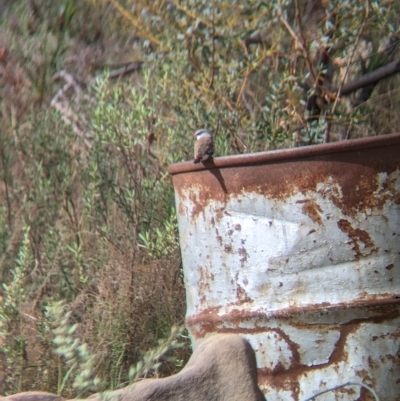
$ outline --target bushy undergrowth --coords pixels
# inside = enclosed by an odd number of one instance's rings
[[[213,130],[218,155],[241,153],[393,132],[398,125],[398,77],[392,77],[339,100],[334,89],[398,58],[398,2],[283,0],[279,2],[248,1],[68,0],[6,1],[0,19],[0,283],[0,392],[6,394],[33,389],[52,391],[67,397],[118,388],[143,375],[160,376],[175,373],[183,366],[191,352],[188,343],[176,325],[183,325],[185,306],[172,183],[167,171],[168,164],[192,158],[192,132],[202,126]],[[119,68],[133,64],[132,72],[126,75]],[[159,339],[169,339],[158,347]]]
[[[145,58],[154,70],[153,83],[164,88],[159,104],[174,122],[174,137],[181,139],[180,134],[205,125],[213,130],[220,155],[249,152],[389,133],[395,131],[399,121],[393,105],[399,102],[398,80],[396,76],[368,86],[339,99],[335,96],[345,84],[385,65],[399,57],[398,3],[394,1],[329,1],[305,0],[257,1],[192,0],[182,1],[111,0],[111,4],[120,12],[121,25],[131,30],[142,39],[145,51],[151,53]],[[104,2],[92,0],[96,5]]]
[[[76,152],[76,147],[86,149],[83,141],[75,137],[54,111],[42,111],[26,137],[17,132],[19,142],[9,143],[9,154],[20,155],[18,177],[7,182],[9,203],[12,209],[11,226],[7,220],[7,213],[2,214],[6,248],[2,256],[2,302],[0,306],[3,391],[14,392],[34,388],[47,389],[69,395],[118,387],[129,382],[129,369],[141,359],[141,353],[156,345],[158,340],[169,335],[171,326],[184,323],[184,296],[171,181],[157,160],[142,143],[132,111],[128,109],[120,115],[119,89],[109,91],[104,85],[97,87],[98,100],[90,125],[97,136],[88,149]],[[170,363],[156,374],[169,374],[188,357],[188,348],[175,352],[175,365]],[[120,121],[124,121],[123,134],[119,131]]]
[[[18,43],[12,42],[16,49],[7,48],[4,57],[2,127],[0,131],[1,161],[1,235],[0,370],[1,392],[8,394],[31,389],[47,390],[67,396],[83,396],[92,392],[118,388],[143,375],[158,376],[171,374],[182,368],[190,353],[189,343],[182,337],[176,342],[182,331],[174,329],[172,338],[159,346],[159,340],[170,336],[172,326],[183,324],[185,305],[172,186],[166,168],[173,158],[149,136],[155,124],[155,106],[151,103],[143,80],[124,82],[114,85],[105,78],[99,80],[85,90],[78,83],[72,96],[55,98],[57,83],[46,82],[39,94],[30,85],[26,70],[34,67],[32,61],[23,64]],[[43,35],[48,39],[53,33],[46,20],[39,21],[36,30],[28,35],[23,25],[36,17],[21,4],[17,11],[23,13],[16,32],[5,30],[11,39],[16,40],[25,35],[38,45]],[[58,70],[48,62],[44,49],[39,70],[49,71],[49,78]],[[68,53],[68,43],[72,38],[62,39],[60,54]],[[58,11],[50,8],[47,13]]]

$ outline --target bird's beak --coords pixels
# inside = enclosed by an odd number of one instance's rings
[[[193,138],[196,138],[197,136],[197,134],[195,132],[193,135]]]

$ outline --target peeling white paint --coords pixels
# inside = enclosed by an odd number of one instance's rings
[[[201,199],[201,193],[208,189],[199,186],[195,179],[176,193],[176,200],[187,297],[187,321],[195,346],[206,336],[215,332],[236,332],[246,337],[255,350],[260,376],[260,385],[269,400],[284,401],[300,401],[321,390],[352,380],[370,385],[377,391],[383,401],[396,400],[400,391],[400,362],[398,356],[400,345],[400,308],[394,301],[400,294],[400,205],[392,200],[400,198],[400,173],[398,169],[390,173],[380,172],[376,179],[378,185],[372,196],[382,200],[378,207],[368,206],[349,214],[340,206],[345,197],[339,183],[334,176],[327,176],[308,191],[299,191],[280,200],[255,191],[244,191],[234,194],[228,193],[224,200],[210,199],[199,207],[192,199]],[[359,400],[361,389],[357,386],[331,394],[322,395],[319,400]],[[360,191],[362,186],[355,186],[353,191]]]

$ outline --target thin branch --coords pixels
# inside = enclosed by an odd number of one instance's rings
[[[247,83],[248,78],[250,74],[250,70],[249,67],[248,67],[245,74],[241,88],[236,102],[236,107],[238,107],[241,101],[243,101],[242,97],[243,95],[244,90]]]
[[[214,81],[215,67],[215,0],[213,0],[212,13],[212,53],[211,57],[212,57],[211,63],[212,61],[210,73],[211,75],[209,88],[213,88]]]
[[[346,80],[349,70],[350,65],[354,56],[356,50],[362,33],[367,22],[369,14],[369,0],[366,0],[366,10],[364,20],[362,25],[358,33],[354,46],[352,53],[348,61],[345,73],[340,85],[337,91],[337,96],[333,105],[331,113],[333,115],[335,111],[338,101],[338,100],[341,95],[342,89],[343,91],[344,81]]]
[[[3,179],[5,188],[6,196],[7,209],[8,221],[8,230],[10,231],[12,228],[12,211],[11,207],[10,194],[8,182],[8,173],[9,175],[8,167],[5,160],[6,156],[5,151],[4,146],[1,146],[1,155],[0,155],[2,163],[3,171]]]
[[[133,17],[131,13],[124,8],[117,0],[110,0],[110,1],[115,8],[119,11],[122,16],[126,19],[140,32],[141,32],[144,38],[149,40],[155,44],[155,45],[159,45],[160,41],[153,35],[149,32],[142,26],[140,24],[139,25],[137,20]]]
[[[31,309],[31,313],[34,314],[35,311],[38,303],[43,296],[45,287],[47,285],[48,281],[51,277],[57,262],[57,260],[60,248],[60,243],[58,243],[57,246],[54,258],[51,265],[50,269],[49,269],[45,278],[39,289],[39,290],[35,299],[33,302]]]
[[[399,59],[381,67],[376,70],[364,75],[359,78],[344,85],[340,88],[337,89],[333,92],[336,92],[338,97],[346,96],[355,91],[369,85],[376,83],[381,80],[399,72],[400,72],[400,59]]]
[[[137,62],[132,62],[120,68],[110,71],[108,75],[109,78],[114,78],[128,74],[132,72],[139,72],[143,63],[142,61],[135,61]],[[94,78],[97,80],[99,77]]]
[[[324,137],[323,141],[325,142],[323,143],[329,143],[330,141],[330,136],[331,124],[331,120],[329,119],[325,119]]]
[[[295,41],[297,43],[300,45],[305,60],[310,73],[314,81],[316,80],[316,75],[310,57],[309,53],[305,46],[303,42],[296,34],[289,24],[283,16],[282,14],[282,10],[279,3],[278,15],[281,21],[288,31],[289,33]]]
[[[304,32],[304,30],[298,0],[295,0],[295,11],[296,9],[295,17],[296,17],[299,28],[299,33],[302,45],[306,52],[307,57],[305,56],[306,57],[306,61],[309,62],[309,68],[311,67],[310,73],[314,76],[316,75],[316,74],[313,68],[313,65],[310,59],[309,55],[308,46]]]
[[[400,72],[400,59],[398,59],[370,73],[364,75],[351,82],[348,83],[337,89],[338,97],[346,96],[351,93],[368,85],[374,84],[383,79]]]
[[[206,19],[201,18],[199,15],[195,14],[186,8],[182,6],[175,0],[171,2],[173,3],[173,4],[177,9],[178,10],[184,13],[188,16],[195,21],[197,20],[209,28],[212,28],[212,23],[211,23]]]

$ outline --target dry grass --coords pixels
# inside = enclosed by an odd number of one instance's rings
[[[371,9],[365,21],[357,17],[365,15],[364,2],[356,1],[347,6],[336,0],[323,4],[315,15],[308,16],[312,28],[305,35],[292,7],[282,0],[283,13],[277,15],[276,3],[243,1],[239,6],[226,1],[188,3],[184,2],[113,0],[61,0],[23,0],[0,4],[0,130],[0,281],[9,287],[0,288],[0,392],[7,393],[33,389],[49,390],[70,397],[78,394],[73,381],[93,362],[87,387],[78,389],[85,396],[93,385],[103,388],[116,388],[129,382],[129,369],[139,361],[143,353],[169,335],[170,327],[184,321],[185,300],[173,205],[172,183],[166,171],[168,164],[192,157],[191,131],[204,126],[214,130],[219,155],[240,153],[322,142],[325,121],[331,119],[331,141],[399,131],[399,96],[397,75],[378,84],[367,101],[354,108],[350,99],[324,104],[325,109],[314,124],[306,118],[305,101],[315,88],[309,67],[317,71],[318,53],[324,39],[332,41],[332,85],[339,85],[343,76],[350,80],[360,75],[360,59],[349,62],[352,46],[359,44],[356,57],[364,57],[368,69],[378,52],[380,36],[394,36],[389,24],[398,14],[398,5],[386,1],[378,4],[384,11]],[[191,347],[179,348],[153,375],[167,375],[178,371],[188,358]],[[94,86],[95,78],[131,62],[146,62],[141,71],[104,80]],[[55,342],[57,330],[62,331],[61,342],[78,341],[70,350]],[[49,310],[62,301],[62,306],[51,320]],[[326,28],[326,21],[334,15],[333,28]],[[79,345],[87,344],[87,350],[78,356]],[[22,247],[28,229],[26,250]],[[390,57],[398,57],[397,46]],[[101,383],[92,380],[97,373]],[[305,0],[299,9],[307,9]]]

